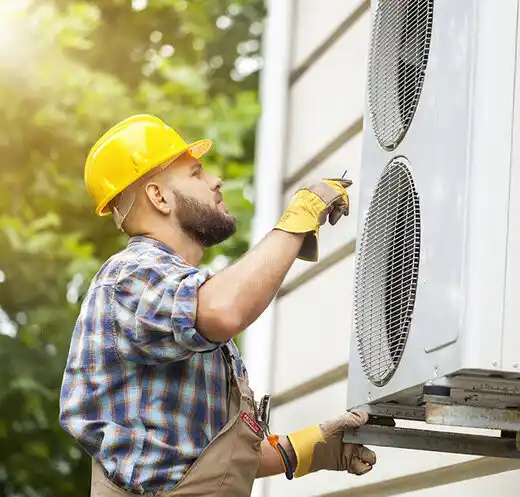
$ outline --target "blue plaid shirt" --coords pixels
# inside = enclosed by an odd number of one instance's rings
[[[227,422],[227,377],[225,363],[219,348],[223,344],[211,343],[194,329],[198,289],[212,274],[207,270],[200,270],[190,265],[162,243],[145,237],[132,237],[127,248],[109,259],[94,278],[83,302],[73,334],[60,396],[60,421],[62,426],[87,452],[104,466],[110,480],[128,490],[140,493],[171,489]],[[236,347],[230,342],[238,375],[247,374]]]

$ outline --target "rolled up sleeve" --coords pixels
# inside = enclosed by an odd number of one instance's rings
[[[223,344],[209,341],[195,329],[197,311],[198,291],[200,287],[213,274],[208,270],[199,270],[195,268],[181,272],[167,272],[158,268],[139,268],[120,279],[115,287],[113,299],[114,319],[117,325],[118,343],[120,353],[128,359],[138,362],[158,362],[183,360],[195,353],[206,352],[217,349]]]

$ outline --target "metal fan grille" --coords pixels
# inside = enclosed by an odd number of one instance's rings
[[[412,121],[420,96],[427,64],[432,30],[434,0],[379,0],[374,22],[371,48],[369,58],[368,96],[370,116],[375,135],[383,149],[394,150],[404,137]]]
[[[407,339],[415,300],[419,265],[420,243],[420,217],[418,197],[407,161],[403,158],[396,158],[388,164],[378,182],[366,217],[358,249],[356,265],[354,309],[354,321],[358,350],[364,372],[373,384],[381,387],[388,382],[397,368],[402,356]]]

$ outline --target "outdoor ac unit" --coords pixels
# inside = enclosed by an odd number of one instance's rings
[[[379,0],[371,3],[373,24],[369,60],[359,205],[359,224],[354,291],[354,310],[348,385],[348,409],[364,405],[373,415],[424,420],[431,423],[452,424],[520,431],[520,305],[520,137],[519,0]]]

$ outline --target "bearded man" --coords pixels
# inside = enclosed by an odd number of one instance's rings
[[[129,236],[127,247],[107,260],[92,280],[81,307],[72,338],[61,391],[59,420],[64,428],[92,458],[91,497],[117,497],[135,495],[175,497],[202,496],[249,497],[255,479],[284,472],[289,479],[322,470],[345,470],[359,475],[368,472],[376,461],[370,449],[341,442],[344,427],[361,425],[367,421],[366,414],[355,412],[342,413],[337,419],[272,439],[270,435],[265,403],[257,403],[248,384],[246,368],[232,339],[257,319],[270,303],[295,259],[317,260],[318,230],[327,218],[333,226],[348,210],[347,180],[322,180],[298,190],[281,219],[261,243],[229,267],[216,274],[197,268],[206,248],[224,241],[236,231],[236,220],[228,211],[221,192],[222,181],[205,170],[200,160],[212,144],[209,139],[187,144],[176,131],[154,116],[137,115],[120,122],[102,136],[89,153],[85,168],[85,183],[98,215],[113,215],[116,226]]]

